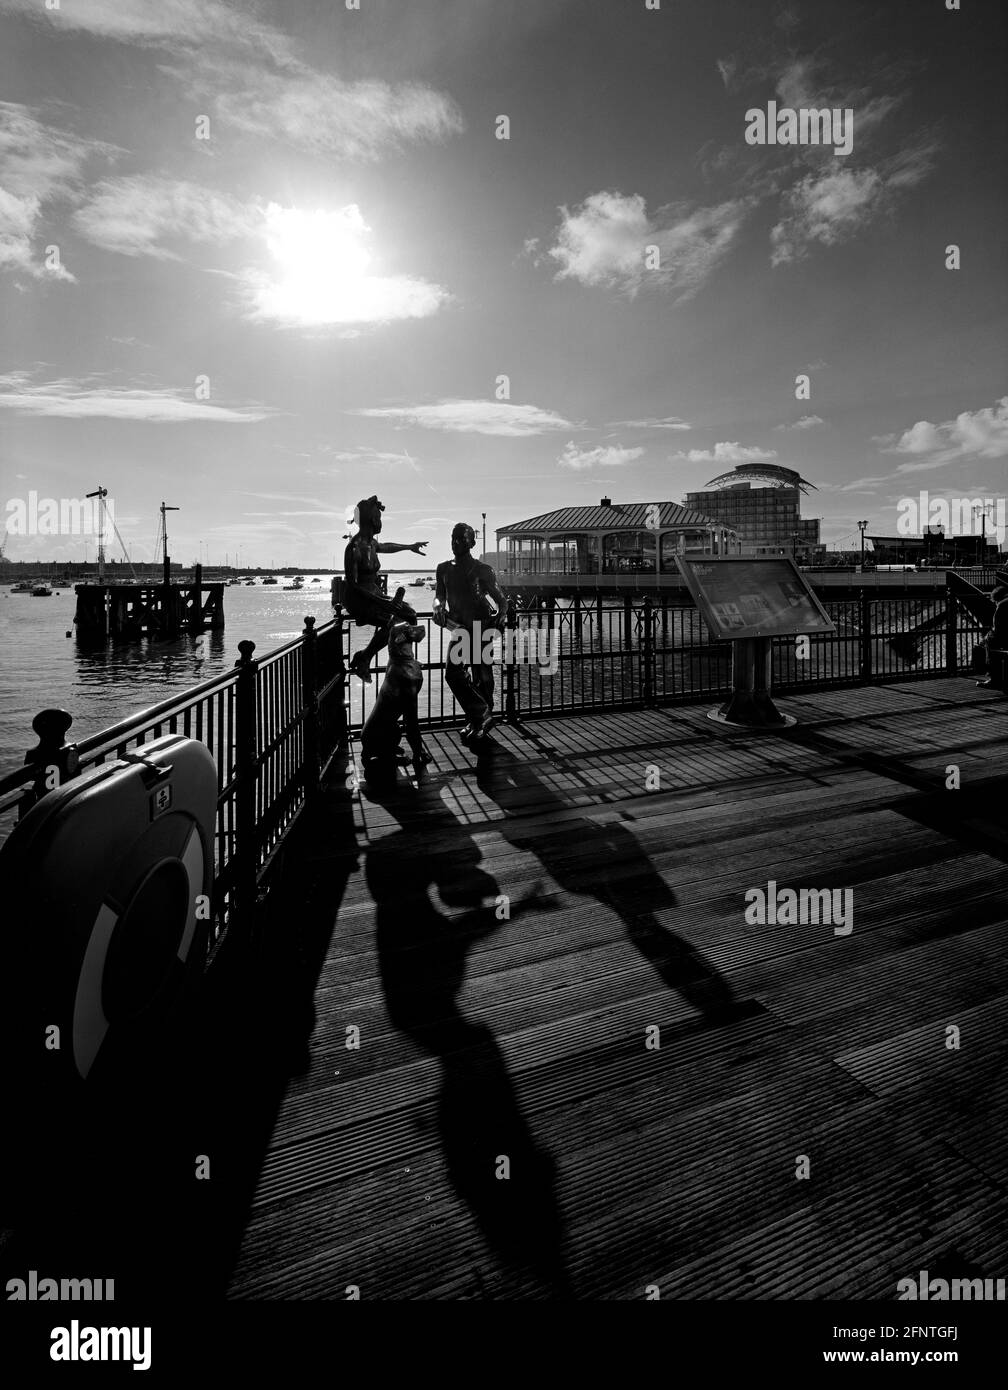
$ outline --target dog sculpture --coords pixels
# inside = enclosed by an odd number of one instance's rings
[[[389,785],[394,783],[401,756],[399,750],[401,731],[398,722],[401,716],[412,757],[414,771],[418,778],[431,758],[422,741],[418,720],[418,696],[423,683],[423,674],[412,645],[425,637],[425,628],[405,622],[391,622],[388,631],[388,663],[375,705],[364,725],[361,743],[363,771],[369,785]]]

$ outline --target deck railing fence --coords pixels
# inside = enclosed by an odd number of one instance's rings
[[[374,708],[384,658],[376,659],[370,685],[346,678],[352,629],[339,608],[334,619],[317,630],[310,616],[300,637],[261,658],[246,640],[234,669],[94,735],[68,743],[73,718],[62,710],[43,710],[32,723],[39,741],[20,768],[0,778],[0,838],[51,786],[137,750],[164,733],[179,733],[204,743],[216,761],[218,785],[215,839],[216,880],[211,945],[217,947],[235,921],[254,922],[255,904],[278,847],[301,812],[319,794],[327,769]],[[505,640],[532,660],[495,667],[495,710],[503,720],[715,698],[728,693],[731,676],[731,644],[713,641],[696,609],[664,599],[626,597],[621,602],[579,601],[564,607],[547,599],[525,614],[509,603]],[[855,599],[823,600],[836,628],[835,634],[809,637],[807,653],[791,636],[773,642],[773,689],[781,694],[819,687],[952,675],[969,666],[973,648],[983,634],[975,620],[948,595],[918,597],[904,593],[878,597],[873,589]],[[427,638],[416,648],[425,676],[420,702],[421,725],[432,729],[460,721],[461,714],[442,675],[452,635],[422,614]]]

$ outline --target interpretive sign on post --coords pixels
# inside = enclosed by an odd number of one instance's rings
[[[732,642],[732,695],[727,702],[708,716],[722,722],[753,728],[783,728],[795,724],[795,720],[778,712],[770,696],[772,674],[771,638],[836,632],[835,626],[804,576],[789,557],[676,557],[676,563],[698,608],[715,638]]]

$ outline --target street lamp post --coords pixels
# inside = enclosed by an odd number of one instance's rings
[[[486,512],[482,512],[482,530],[483,552],[483,559],[485,563],[486,549]]]
[[[860,534],[860,566],[862,573],[864,569],[865,549],[865,533],[869,520],[862,520],[857,523]]]

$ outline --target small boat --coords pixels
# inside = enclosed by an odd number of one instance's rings
[[[316,575],[311,581],[312,584],[320,584],[321,582],[320,578]]]
[[[31,591],[31,596],[42,597],[53,596],[53,590],[47,582],[41,582],[32,586]]]
[[[286,591],[297,591],[303,589],[304,585],[303,577],[299,576],[296,576],[291,584],[287,584],[282,587]]]
[[[11,593],[32,593],[33,589],[32,581],[22,580],[12,586],[10,590]]]
[[[408,582],[408,587],[424,587],[429,581],[424,577],[418,577]]]
[[[276,585],[278,581],[275,576],[267,576],[262,581],[263,585]]]
[[[254,587],[256,582],[254,579],[249,579],[244,581],[244,587]]]

